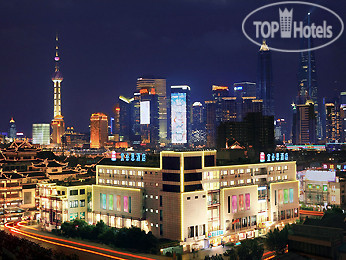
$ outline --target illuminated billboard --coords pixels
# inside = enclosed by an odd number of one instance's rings
[[[150,124],[150,101],[141,101],[140,104],[140,124]]]
[[[171,96],[171,115],[172,137],[172,143],[179,144],[183,143],[187,143],[187,110],[186,93],[172,93]]]

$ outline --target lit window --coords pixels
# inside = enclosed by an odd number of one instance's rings
[[[278,168],[277,166],[277,170],[280,171],[281,169],[280,165]]]
[[[251,169],[247,169],[247,173],[250,173],[251,171]]]
[[[158,215],[158,210],[156,210],[155,211]]]
[[[287,164],[285,167],[284,165],[284,170],[287,170],[288,168]]]
[[[153,212],[153,209],[150,209],[150,212]]]
[[[233,170],[231,170],[230,173],[233,174],[236,172]]]
[[[150,198],[153,199],[153,195],[150,195]]]
[[[270,167],[270,171],[273,171],[275,169],[272,167]]]
[[[251,183],[251,179],[247,179],[247,183]]]
[[[126,174],[126,170],[122,170],[122,174],[125,175]]]
[[[277,179],[280,180],[281,178],[281,176],[278,176]]]
[[[158,196],[157,196],[154,198],[158,200]]]
[[[244,173],[244,169],[239,169],[239,173]]]
[[[230,185],[234,185],[234,181],[230,181]]]
[[[156,224],[156,227],[158,227],[158,224]]]
[[[242,184],[244,183],[244,180],[239,180],[239,183]]]

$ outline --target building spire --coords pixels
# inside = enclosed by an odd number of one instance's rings
[[[269,47],[267,46],[266,41],[264,38],[261,46],[260,51],[269,51]]]
[[[55,64],[55,72],[58,72],[59,70],[59,65],[58,63],[60,59],[58,51],[59,50],[58,43],[58,33],[56,33],[56,39],[55,37],[56,42],[55,53],[55,58],[54,58],[56,63]]]

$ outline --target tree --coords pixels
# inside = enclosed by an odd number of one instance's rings
[[[239,260],[259,260],[261,259],[263,255],[264,249],[263,245],[256,239],[247,239],[243,241],[242,241],[240,246],[238,246],[237,250],[237,254],[239,258]]]
[[[289,225],[286,225],[281,231],[277,228],[276,228],[272,231],[271,229],[267,234],[265,242],[268,249],[272,251],[275,251],[275,254],[278,255],[283,254],[287,246],[288,242],[288,234],[290,227]]]

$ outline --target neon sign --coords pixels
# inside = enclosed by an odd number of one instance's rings
[[[261,163],[266,162],[273,162],[288,161],[289,157],[287,151],[286,153],[280,152],[282,153],[270,153],[266,154],[263,152],[261,152],[260,155],[260,161]]]
[[[121,161],[144,162],[146,161],[146,154],[144,153],[120,153],[120,161]],[[111,155],[111,159],[112,161],[116,161],[117,159],[117,153],[114,151],[112,151]]]

